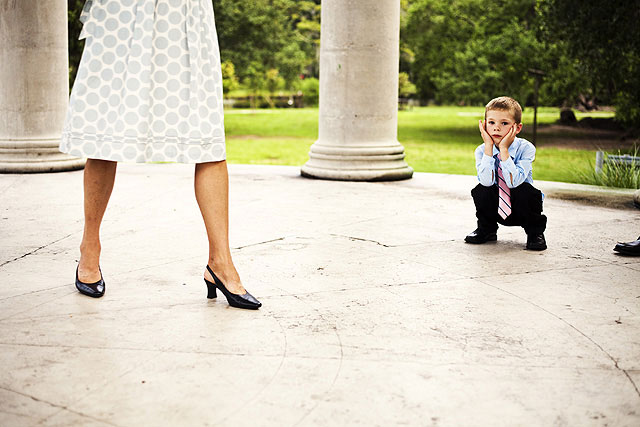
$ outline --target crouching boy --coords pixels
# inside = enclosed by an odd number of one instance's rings
[[[490,101],[485,107],[485,120],[479,122],[479,128],[484,143],[475,150],[478,184],[471,192],[476,207],[477,229],[465,237],[465,242],[479,244],[497,240],[498,223],[507,226],[522,226],[527,234],[526,249],[544,251],[547,247],[544,235],[547,219],[542,213],[543,197],[541,191],[532,186],[532,163],[535,158],[536,149],[529,141],[515,136],[522,130],[521,118],[522,110],[518,102],[509,97],[499,97]]]

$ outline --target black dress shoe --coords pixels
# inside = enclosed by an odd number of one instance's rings
[[[543,233],[533,233],[527,235],[526,249],[540,251],[547,249],[546,241]]]
[[[204,279],[208,289],[208,293],[207,298],[212,299],[217,297],[216,288],[220,290],[225,296],[230,306],[245,309],[256,309],[260,308],[262,304],[248,292],[242,295],[231,293],[222,282],[207,264],[207,269],[213,278],[215,283],[210,282],[206,279]]]
[[[78,267],[76,270],[76,276],[75,285],[79,292],[85,295],[95,298],[99,298],[103,296],[105,292],[105,283],[100,270],[101,277],[99,281],[90,284],[82,282],[78,279]]]
[[[640,236],[637,241],[627,242],[626,243],[620,242],[614,247],[614,251],[618,252],[621,254],[633,256],[640,256]]]
[[[471,233],[465,237],[465,242],[475,244],[481,244],[485,243],[489,241],[497,241],[497,236],[496,232],[490,232],[484,231],[478,228]]]

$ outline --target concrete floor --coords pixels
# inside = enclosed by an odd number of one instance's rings
[[[640,418],[640,258],[617,256],[611,251],[617,240],[634,240],[640,232],[640,211],[631,207],[631,191],[603,191],[568,184],[536,183],[547,195],[545,211],[549,218],[547,252],[524,251],[525,233],[519,228],[500,228],[497,242],[473,247],[462,240],[476,226],[470,192],[476,177],[418,174],[410,181],[387,183],[352,183],[301,179],[298,167],[231,166],[231,234],[234,258],[247,288],[265,304],[258,312],[229,308],[224,299],[207,300],[202,275],[207,256],[204,230],[193,194],[190,165],[120,165],[116,187],[104,221],[102,270],[108,287],[104,298],[96,300],[80,295],[72,285],[82,229],[82,172],[35,175],[0,175],[0,426],[82,426],[315,425],[639,426]]]

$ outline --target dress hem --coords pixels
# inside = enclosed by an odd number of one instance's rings
[[[203,138],[189,137],[132,137],[64,132],[60,143],[59,150],[64,153],[77,157],[112,161],[136,163],[150,163],[154,162],[195,164],[200,163],[214,162],[226,160],[225,137],[207,137]]]

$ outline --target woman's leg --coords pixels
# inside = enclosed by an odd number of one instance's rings
[[[228,174],[226,161],[196,164],[194,184],[196,199],[202,214],[209,242],[209,255],[208,264],[214,272],[225,285],[230,292],[241,295],[246,292],[233,263],[230,250],[228,232],[229,225],[228,216]],[[213,283],[211,275],[205,270],[205,278]]]
[[[78,268],[78,279],[85,283],[93,283],[101,279],[100,268],[100,255],[101,249],[99,232],[101,223],[113,188],[116,174],[117,162],[93,159],[87,159],[84,171],[84,214],[85,218],[83,238],[80,247],[81,255]]]

